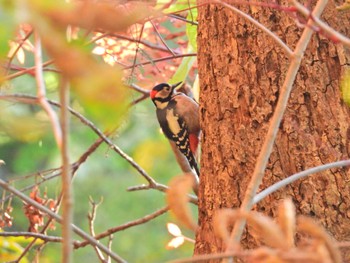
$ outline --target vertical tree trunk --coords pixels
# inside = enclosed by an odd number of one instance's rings
[[[279,90],[290,62],[283,50],[269,36],[241,17],[219,5],[207,5],[199,8],[198,47],[198,62],[201,88],[200,101],[201,124],[203,130],[201,164],[201,179],[199,191],[199,218],[200,228],[197,234],[195,250],[196,254],[205,254],[223,251],[223,243],[213,234],[212,216],[219,208],[239,208],[255,165],[256,158],[260,150],[279,95]],[[342,45],[336,45],[324,36],[315,34],[305,54],[291,96],[264,179],[262,189],[279,180],[308,168],[343,159],[348,159],[350,147],[349,108],[342,102],[339,87],[340,76],[350,61],[350,52],[345,50]],[[260,203],[255,209],[273,216],[278,200],[291,195],[299,214],[309,215],[320,221],[337,240],[346,240],[350,235],[350,188],[347,169],[334,169],[299,181],[270,196]],[[273,31],[293,49],[302,31],[286,13],[268,8],[241,6],[240,8]],[[334,2],[330,1],[322,17],[330,26],[350,37],[350,15],[336,12]],[[249,234],[244,233],[245,244],[250,247],[256,243]],[[349,253],[344,260],[350,260]]]

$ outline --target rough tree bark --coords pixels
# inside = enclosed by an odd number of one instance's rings
[[[268,36],[249,22],[219,5],[207,5],[199,8],[198,47],[198,62],[201,88],[200,101],[201,124],[203,130],[201,164],[201,179],[199,191],[199,221],[200,227],[196,237],[195,254],[205,254],[223,251],[223,243],[213,234],[212,216],[219,208],[239,208],[252,173],[257,156],[260,150],[279,95],[279,87],[282,85],[289,61],[283,50]],[[350,145],[349,108],[342,102],[339,87],[339,81],[346,66],[350,66],[350,52],[319,34],[314,34],[301,65],[278,136],[263,182],[262,189],[283,178],[312,167],[339,160],[349,158]],[[291,196],[299,214],[310,215],[323,224],[330,233],[339,241],[348,239],[350,235],[350,196],[349,173],[347,169],[334,169],[299,181],[262,201],[255,209],[273,217],[279,199]],[[293,49],[303,29],[297,27],[294,20],[284,12],[267,8],[240,6],[240,10],[247,12],[274,32]],[[329,25],[350,37],[350,14],[339,14],[334,7],[342,2],[330,1],[322,17]],[[251,247],[257,244],[248,231],[243,237],[246,246]],[[350,259],[350,251],[344,256],[347,263]]]

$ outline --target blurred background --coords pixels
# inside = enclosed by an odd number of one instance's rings
[[[41,1],[23,1],[32,7],[26,11],[30,19],[19,16],[22,6],[3,3],[0,19],[1,52],[2,60],[0,106],[0,158],[5,164],[0,167],[0,177],[27,195],[41,197],[48,205],[50,199],[57,201],[61,190],[60,168],[61,164],[60,152],[56,144],[49,118],[44,110],[27,96],[36,96],[38,92],[35,55],[38,51],[34,32],[38,31],[43,44],[42,52],[43,74],[47,98],[58,102],[62,77],[71,77],[68,73],[83,65],[71,59],[75,57],[94,70],[87,71],[91,76],[74,75],[71,80],[70,106],[91,121],[96,128],[111,134],[110,139],[126,153],[159,183],[167,184],[172,177],[181,174],[167,140],[161,132],[155,114],[155,108],[146,93],[157,83],[172,81],[182,81],[192,86],[196,78],[195,49],[189,42],[190,37],[195,44],[196,25],[195,14],[187,11],[191,3],[174,3],[163,10],[158,17],[141,23],[136,19],[119,31],[113,32],[102,27],[91,29],[80,27],[67,18],[66,26],[52,24],[50,11],[55,1],[47,1],[45,8]],[[167,205],[164,194],[154,189],[128,192],[126,188],[148,183],[140,174],[106,144],[102,143],[79,168],[73,177],[74,211],[74,224],[89,233],[88,215],[91,211],[90,199],[99,203],[94,224],[96,234],[145,216]],[[168,222],[176,222],[173,216],[168,212],[148,222],[113,234],[112,250],[130,262],[163,262],[168,260],[192,255],[193,244],[187,241],[177,249],[167,249],[167,244],[173,237],[165,227]],[[2,190],[1,213],[2,231],[28,231],[30,225],[21,200]],[[75,116],[70,116],[69,146],[70,162],[75,163],[99,137]],[[20,262],[61,262],[61,243],[49,243],[45,245],[38,240]],[[6,262],[15,261],[32,239],[20,237],[0,237],[0,261]],[[98,258],[91,245],[74,250],[74,262],[97,262]],[[122,106],[101,108],[100,93],[105,93]],[[61,228],[56,222],[46,233],[50,236],[59,236]],[[118,79],[112,84],[108,82],[108,90],[104,86],[110,74]],[[122,6],[134,11],[133,6],[112,2],[112,8]],[[52,46],[55,41],[69,44],[61,48]],[[193,233],[180,228],[187,237],[194,238]],[[43,29],[42,22],[43,18],[50,27]],[[85,98],[81,95],[87,90],[91,93]],[[134,90],[132,86],[142,89],[143,94]],[[108,237],[101,241],[107,245]],[[75,235],[73,240],[82,240]],[[60,12],[60,6],[54,10]],[[44,223],[48,220],[44,214]]]

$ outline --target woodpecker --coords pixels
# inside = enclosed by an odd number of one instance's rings
[[[156,107],[156,112],[158,121],[163,132],[168,139],[174,142],[179,150],[186,158],[191,167],[195,170],[198,176],[200,174],[195,157],[199,141],[200,130],[199,119],[199,108],[198,103],[191,98],[180,92],[176,92],[175,88],[183,82],[180,82],[173,85],[171,85],[164,83],[159,84],[152,89],[150,93],[151,98]]]

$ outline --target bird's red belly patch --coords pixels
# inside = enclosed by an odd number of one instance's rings
[[[199,141],[199,140],[196,134],[189,134],[190,148],[193,154],[195,154],[196,153]]]

